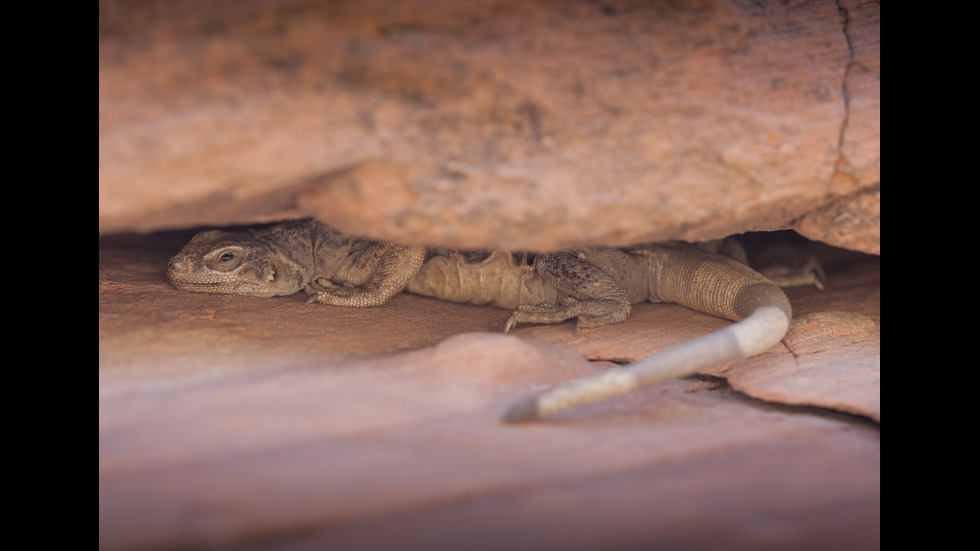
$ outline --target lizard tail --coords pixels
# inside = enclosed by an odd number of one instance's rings
[[[668,247],[650,253],[655,276],[650,295],[664,301],[678,303],[689,308],[736,321],[733,325],[679,345],[619,369],[612,369],[601,375],[566,383],[539,396],[514,405],[504,414],[503,421],[509,423],[530,421],[575,407],[622,395],[639,388],[691,375],[712,365],[751,356],[769,349],[780,341],[788,329],[791,313],[789,301],[779,287],[748,267],[722,256],[693,250]]]

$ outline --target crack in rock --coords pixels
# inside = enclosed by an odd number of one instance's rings
[[[841,88],[844,111],[838,137],[837,152],[838,156],[835,165],[834,174],[840,172],[844,159],[843,151],[844,141],[850,117],[850,98],[847,84],[855,59],[853,44],[850,34],[850,22],[849,11],[843,4],[841,0],[837,0],[836,4],[841,20],[842,33],[847,47],[847,57],[841,84]]]

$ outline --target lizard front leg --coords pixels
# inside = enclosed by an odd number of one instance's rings
[[[608,274],[576,252],[567,251],[540,255],[535,259],[535,269],[542,278],[561,292],[568,296],[556,306],[523,304],[519,307],[506,322],[504,331],[508,331],[518,323],[536,323],[553,324],[577,317],[577,327],[593,327],[626,321],[631,311],[631,304],[626,291]]]
[[[317,302],[336,306],[357,307],[370,307],[379,306],[404,289],[408,282],[420,269],[425,259],[425,249],[421,247],[407,247],[385,242],[374,242],[361,253],[351,257],[338,271],[333,277],[342,283],[337,284],[323,277],[314,277],[305,290],[311,294],[306,303]]]

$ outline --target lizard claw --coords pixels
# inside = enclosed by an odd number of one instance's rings
[[[511,314],[511,316],[506,320],[504,328],[504,333],[507,333],[516,326],[517,322],[515,318],[515,314]]]
[[[314,293],[309,296],[304,305],[305,306],[309,305],[312,302],[316,301],[319,295],[319,293]]]

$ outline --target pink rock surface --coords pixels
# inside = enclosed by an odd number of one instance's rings
[[[508,312],[400,295],[380,309],[346,309],[304,304],[301,296],[265,299],[186,293],[168,286],[164,264],[186,235],[100,240],[99,435],[100,548],[106,550],[176,548],[322,549],[376,549],[380,547],[582,549],[655,546],[675,548],[878,548],[880,524],[880,437],[877,424],[880,387],[867,363],[878,356],[878,275],[869,265],[831,277],[827,291],[792,289],[789,295],[799,316],[784,344],[761,356],[718,368],[719,379],[676,381],[521,427],[502,425],[497,419],[509,404],[561,381],[617,367],[585,359],[627,360],[728,323],[670,305],[640,305],[627,323],[572,334],[571,324],[519,328],[511,336],[499,333]]]

